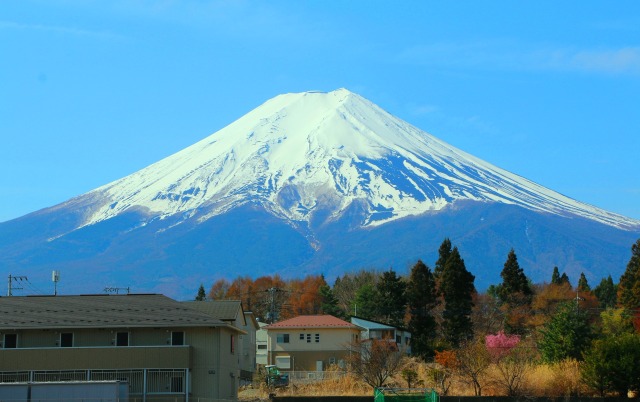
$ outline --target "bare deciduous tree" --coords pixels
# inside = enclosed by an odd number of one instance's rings
[[[495,384],[503,389],[507,396],[520,396],[524,394],[526,377],[533,365],[534,354],[531,346],[522,342],[505,354],[496,359],[494,363],[496,368],[496,377],[494,378]]]
[[[477,339],[462,344],[460,348],[456,352],[456,371],[462,380],[473,387],[475,396],[482,396],[482,387],[481,378],[489,366],[491,361],[490,356],[482,339]]]
[[[404,353],[399,349],[395,343],[387,339],[371,339],[365,341],[351,344],[351,350],[349,362],[352,373],[374,388],[384,386],[386,380],[397,372],[404,358]]]

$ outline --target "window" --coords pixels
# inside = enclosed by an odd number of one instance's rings
[[[267,345],[265,344],[258,344],[257,347],[257,349],[261,350],[265,350],[267,349]]]
[[[305,335],[302,333],[299,334],[299,339],[303,341],[305,339]]]
[[[396,340],[396,344],[400,345],[402,340],[401,336],[397,335],[396,334],[395,342]]]
[[[60,341],[59,343],[60,347],[73,347],[73,333],[61,333],[60,336]]]
[[[315,342],[318,343],[320,342],[320,334],[316,333],[315,336]]]
[[[230,353],[233,354],[235,353],[235,335],[231,335],[230,340]]]
[[[277,334],[277,338],[276,340],[278,344],[283,343],[289,343],[289,334]]]
[[[115,345],[118,346],[129,346],[129,333],[127,332],[117,332],[116,334]]]
[[[17,348],[17,334],[4,334],[4,338],[3,343],[4,348]]]
[[[176,331],[178,332],[171,332],[171,345],[174,346],[178,346],[185,345],[185,336],[184,332],[180,331]]]
[[[281,369],[290,369],[291,367],[291,360],[290,356],[276,356],[275,359],[276,366]]]
[[[311,334],[307,334],[306,337],[306,341],[307,343],[311,343]]]

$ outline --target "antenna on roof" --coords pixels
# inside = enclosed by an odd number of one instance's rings
[[[59,271],[55,270],[53,270],[52,273],[52,280],[54,283],[54,296],[57,296],[57,284],[60,278],[60,274]]]
[[[130,292],[130,288],[128,287],[124,288],[114,287],[105,287],[104,290],[105,293],[112,293],[119,294],[119,291],[124,290],[126,290],[126,294],[129,294]]]

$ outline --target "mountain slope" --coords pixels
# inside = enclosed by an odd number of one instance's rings
[[[115,216],[132,208],[145,209],[150,217],[164,217],[180,213],[188,218],[197,209],[208,209],[203,220],[226,212],[251,200],[257,200],[272,213],[293,222],[310,222],[318,210],[329,210],[329,220],[337,219],[355,200],[365,201],[366,211],[363,227],[443,208],[454,201],[462,199],[520,205],[529,209],[563,215],[575,214],[619,227],[630,227],[638,223],[573,200],[469,155],[398,119],[358,95],[342,89],[328,93],[305,93],[281,95],[267,102],[228,126],[182,151],[124,178],[97,189],[87,195],[97,201],[85,224],[92,224]]]
[[[95,292],[109,286],[131,286],[137,291],[157,291],[181,298],[221,276],[284,274],[290,277],[322,272],[330,279],[352,269],[394,267],[401,272],[419,258],[431,262],[443,237],[449,237],[460,249],[480,288],[499,281],[499,274],[509,249],[515,248],[522,266],[534,281],[548,280],[554,264],[575,279],[583,271],[592,282],[612,273],[615,278],[624,270],[630,246],[640,235],[640,223],[569,198],[467,154],[398,119],[362,97],[343,89],[327,93],[310,92],[277,96],[206,139],[137,172],[61,204],[0,224],[0,263],[14,275],[27,275],[44,290],[52,268],[64,272],[60,292],[75,293]]]

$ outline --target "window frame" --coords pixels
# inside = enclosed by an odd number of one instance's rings
[[[73,332],[61,332],[59,335],[58,343],[59,341],[59,347],[74,347],[74,345],[75,337]],[[65,336],[70,336],[70,344],[68,343],[69,339],[65,339]]]
[[[182,346],[186,345],[186,335],[184,331],[171,331],[171,338],[170,342],[171,346]],[[178,334],[181,334],[181,340],[179,337],[178,339]],[[182,343],[177,343],[178,340],[182,341],[180,342]]]
[[[130,332],[126,331],[118,331],[115,336],[114,345],[114,346],[121,347],[126,347],[130,346]],[[121,344],[121,336],[123,336],[126,335],[126,344]]]
[[[290,343],[290,340],[289,333],[280,333],[276,334],[276,343],[279,344],[286,344]]]
[[[4,334],[3,335],[3,340],[2,347],[5,349],[17,349],[18,347],[18,334],[16,333],[6,333]],[[9,336],[13,338],[11,344],[14,346],[7,346],[7,337]]]

